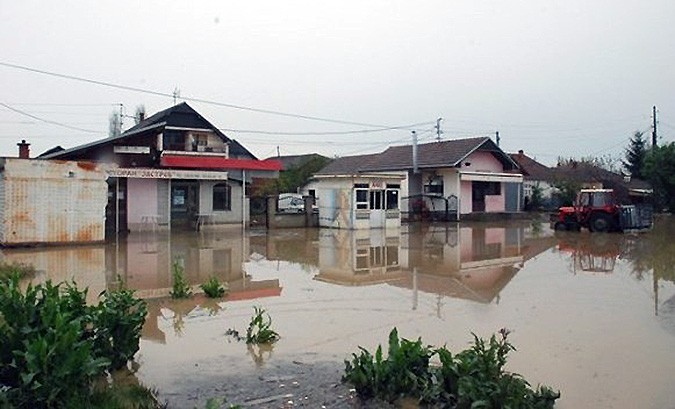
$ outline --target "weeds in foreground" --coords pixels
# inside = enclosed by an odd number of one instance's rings
[[[275,343],[280,337],[278,333],[271,329],[272,321],[271,317],[265,312],[267,311],[260,307],[254,307],[254,315],[251,320],[247,329],[246,336],[246,344],[268,344]]]
[[[271,318],[264,308],[255,306],[254,309],[254,314],[249,323],[246,334],[246,337],[242,337],[236,329],[232,328],[228,329],[225,333],[226,336],[232,338],[237,341],[244,341],[248,344],[272,344],[280,339],[279,333],[271,329],[272,322]]]
[[[421,339],[414,341],[399,338],[395,327],[389,335],[389,352],[387,357],[383,356],[382,347],[378,346],[374,355],[360,347],[360,354],[352,354],[353,360],[344,362],[346,366],[343,381],[354,385],[357,393],[364,398],[376,398],[392,402],[404,397],[414,398],[425,404],[447,408],[497,408],[504,407],[542,409],[552,408],[560,393],[546,386],[538,386],[536,390],[532,390],[529,383],[517,374],[506,372],[503,368],[506,363],[507,354],[515,348],[507,341],[508,331],[504,329],[499,331],[499,337],[493,335],[487,342],[474,334],[473,346],[454,355],[444,347],[436,349],[422,344]],[[440,366],[430,366],[430,361],[436,355],[440,361]]]
[[[170,294],[172,298],[177,299],[189,298],[192,294],[191,288],[186,279],[184,271],[184,267],[178,262],[174,262],[172,266],[172,275],[173,281],[172,290]]]
[[[200,285],[200,287],[204,292],[205,295],[210,298],[219,298],[223,297],[227,290],[218,280],[215,276],[211,276],[206,282]]]
[[[79,290],[71,285],[47,283],[28,286],[24,292],[20,287],[20,277],[15,275],[8,279],[0,279],[0,375],[0,407],[60,408],[65,407],[94,407],[92,384],[109,370],[124,366],[138,350],[140,331],[146,315],[145,303],[133,297],[133,292],[127,290],[105,293],[98,305],[86,306],[86,290]]]

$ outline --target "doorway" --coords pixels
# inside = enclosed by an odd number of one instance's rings
[[[172,181],[171,186],[171,229],[182,229],[186,230],[195,228],[195,225],[199,211],[199,183],[195,181]]]

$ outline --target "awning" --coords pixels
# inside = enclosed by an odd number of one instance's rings
[[[167,167],[178,168],[205,169],[235,170],[282,171],[282,165],[280,161],[276,160],[232,159],[219,156],[178,155],[162,155],[160,162],[161,166]]]
[[[461,171],[460,174],[460,179],[463,181],[475,181],[494,182],[517,183],[522,183],[523,179],[523,175],[521,174],[500,173],[494,172],[471,172]]]

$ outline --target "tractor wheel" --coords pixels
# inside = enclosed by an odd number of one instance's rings
[[[615,229],[614,222],[609,215],[600,213],[593,216],[589,223],[590,230],[593,232],[609,232]]]

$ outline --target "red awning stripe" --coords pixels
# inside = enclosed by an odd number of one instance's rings
[[[160,162],[161,166],[176,168],[207,169],[236,170],[249,170],[272,171],[278,171],[282,170],[282,165],[280,161],[268,159],[269,160],[239,159],[232,159],[214,156],[214,157],[209,156],[163,155]]]

